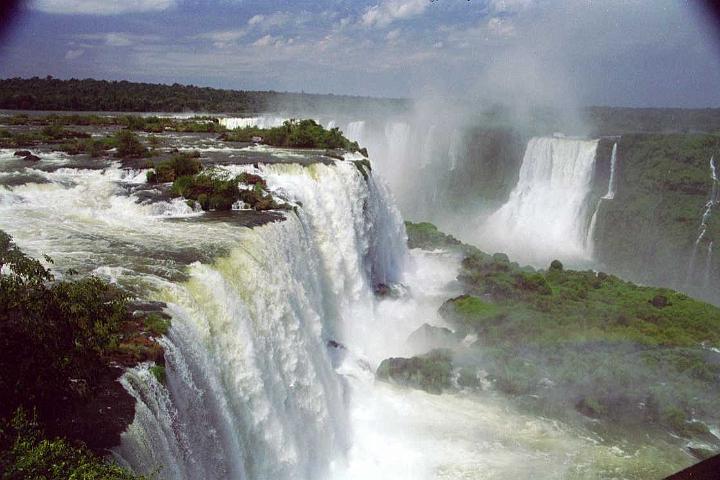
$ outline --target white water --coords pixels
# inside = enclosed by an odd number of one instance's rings
[[[617,142],[615,142],[612,149],[610,165],[610,175],[608,185],[608,190],[606,194],[598,200],[596,207],[592,216],[586,239],[586,250],[589,254],[590,257],[594,257],[595,251],[595,247],[594,238],[598,214],[600,210],[603,200],[613,200],[615,196],[616,184],[615,176],[616,174],[617,148]]]
[[[586,260],[590,258],[586,243],[588,211],[587,204],[588,196],[591,191],[597,140],[582,140],[567,138],[536,137],[529,141],[523,160],[517,184],[506,203],[490,216],[483,226],[480,235],[481,243],[497,251],[502,251],[521,262],[545,267],[554,258],[570,260]]]
[[[708,224],[711,217],[713,208],[720,203],[720,182],[718,179],[714,156],[712,156],[709,163],[711,176],[712,185],[709,198],[705,205],[700,221],[698,229],[698,235],[694,243],[688,267],[685,284],[687,286],[696,283],[696,259],[698,250],[701,243],[704,239],[707,232]],[[708,250],[705,268],[705,276],[709,276],[712,247],[712,238]],[[703,285],[708,283],[703,279]]]
[[[616,179],[615,177],[616,173],[617,151],[617,142],[615,142],[613,146],[611,155],[610,174],[608,189],[607,193],[601,198],[608,200],[614,199],[616,190]]]
[[[637,464],[652,465],[654,458],[631,457],[619,448],[602,445],[584,433],[546,419],[521,414],[491,393],[432,395],[376,383],[373,370],[384,357],[418,354],[404,340],[423,323],[444,326],[436,310],[444,300],[460,293],[455,282],[460,258],[446,253],[406,252],[402,221],[384,185],[373,175],[366,182],[351,163],[330,166],[271,165],[262,168],[271,189],[303,204],[284,221],[251,230],[224,222],[172,221],[127,193],[127,186],[142,183],[142,172],[121,170],[116,164],[102,170],[61,169],[51,173],[26,168],[49,183],[0,188],[0,228],[12,234],[22,248],[35,255],[51,254],[59,266],[92,271],[167,303],[174,322],[166,339],[167,387],[158,383],[146,365],[130,370],[122,382],[138,401],[136,417],[115,454],[120,460],[144,473],[162,465],[159,478],[184,479],[407,479],[528,478],[549,479],[622,477]],[[188,268],[171,260],[170,253],[182,254],[186,250],[223,252],[213,261],[193,262]],[[397,299],[377,299],[371,291],[375,284],[403,281],[409,293]],[[347,349],[327,348],[328,339],[342,342]],[[239,171],[251,167],[230,166],[228,170]],[[175,279],[181,271],[187,278]]]
[[[286,119],[285,117],[269,116],[259,116],[255,117],[223,117],[219,118],[219,124],[229,129],[244,128],[248,127],[269,128],[281,126]]]

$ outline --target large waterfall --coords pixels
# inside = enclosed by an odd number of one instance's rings
[[[69,268],[100,275],[142,297],[166,302],[173,323],[165,339],[166,383],[160,383],[147,363],[131,369],[121,381],[136,400],[136,416],[114,453],[117,460],[139,472],[154,474],[160,479],[279,479],[320,480],[510,478],[594,478],[627,465],[626,452],[559,423],[520,412],[492,391],[435,395],[376,382],[374,372],[381,359],[424,353],[405,340],[424,323],[446,327],[437,310],[445,300],[461,293],[456,281],[461,257],[451,252],[406,251],[403,224],[386,187],[375,172],[366,179],[350,161],[304,166],[288,163],[222,166],[232,173],[250,170],[262,174],[271,190],[299,206],[283,221],[251,229],[235,223],[236,216],[218,217],[193,210],[181,200],[148,202],[144,171],[127,170],[108,160],[93,170],[73,167],[73,159],[63,154],[42,154],[42,161],[28,165],[14,160],[13,151],[0,150],[0,228],[12,235],[22,249],[36,256],[52,255],[58,275]],[[380,284],[398,284],[394,296],[380,297],[372,291]]]
[[[589,256],[586,246],[586,237],[588,225],[588,199],[591,189],[598,141],[567,138],[536,137],[529,141],[523,160],[517,184],[506,203],[487,219],[480,234],[482,243],[498,251],[506,252],[520,261],[544,266],[554,258],[574,260],[586,260]]]
[[[230,255],[210,265],[194,264],[187,282],[164,289],[160,298],[172,305],[173,327],[166,341],[168,381],[167,391],[141,369],[129,373],[123,380],[140,404],[136,420],[125,435],[117,455],[139,471],[150,472],[158,465],[170,466],[160,476],[175,479],[216,478],[321,478],[334,460],[342,459],[348,448],[348,430],[343,382],[333,369],[332,356],[334,341],[358,353],[372,346],[373,284],[398,282],[404,269],[405,247],[404,229],[400,217],[387,200],[386,191],[370,176],[366,182],[351,163],[328,166],[270,165],[263,171],[271,189],[283,192],[303,206],[285,221],[244,232]]]

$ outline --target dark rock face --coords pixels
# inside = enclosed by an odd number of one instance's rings
[[[36,162],[41,160],[40,157],[31,154],[31,155],[24,157],[24,160],[29,161]]]
[[[14,152],[14,156],[21,157],[27,157],[33,154],[30,151],[26,150],[20,150]]]
[[[451,378],[453,365],[451,355],[448,350],[433,350],[427,354],[410,358],[391,358],[383,360],[377,369],[376,377],[381,380],[423,390],[429,393],[441,394],[444,390],[452,387]]]
[[[120,444],[121,435],[134,420],[135,412],[135,400],[117,380],[122,374],[124,369],[117,367],[108,367],[100,378],[94,382],[92,398],[88,402],[67,405],[62,416],[58,417],[54,422],[49,422],[50,436],[64,436],[70,439],[84,442],[91,449],[100,454],[105,454],[107,450]]]

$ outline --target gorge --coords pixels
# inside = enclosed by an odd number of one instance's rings
[[[146,301],[161,302],[172,326],[158,341],[164,349],[164,374],[155,374],[153,362],[141,362],[124,373],[120,381],[135,401],[135,416],[110,455],[134,473],[170,479],[215,478],[463,478],[486,474],[492,478],[604,478],[612,472],[624,478],[661,478],[718,449],[714,398],[698,394],[718,372],[716,337],[707,332],[720,321],[717,309],[674,292],[636,287],[604,274],[570,268],[600,270],[613,263],[606,244],[635,238],[608,236],[612,219],[633,205],[634,162],[648,161],[635,151],[651,140],[681,149],[691,167],[704,155],[698,179],[681,177],[688,212],[715,203],[714,177],[707,171],[715,139],[678,136],[658,139],[643,135],[578,137],[544,134],[530,136],[502,129],[468,131],[454,124],[416,126],[401,117],[384,121],[317,117],[328,129],[338,125],[348,138],[369,149],[370,163],[361,153],[279,147],[218,138],[216,128],[281,127],[288,114],[176,121],[208,131],[180,131],[180,123],[154,134],[152,117],[136,126],[139,141],[160,159],[122,158],[109,148],[97,157],[60,152],[42,141],[29,147],[40,160],[27,160],[10,147],[0,150],[0,226],[30,256],[51,255],[57,275],[95,275]],[[205,170],[227,176],[258,175],[266,193],[286,209],[266,212],[239,203],[227,211],[204,211],[197,202],[169,195],[169,182],[153,184],[147,175],[175,150],[196,153]],[[642,378],[657,378],[657,368],[671,369],[666,379],[677,391],[636,383],[636,392],[607,378],[607,370],[582,370],[599,388],[592,390],[534,349],[540,338],[548,351],[570,359],[580,349],[611,370],[613,357],[642,361]],[[707,227],[707,265],[696,275],[713,301],[712,215],[702,211],[684,223],[689,242],[667,244],[668,255],[675,256],[679,244],[687,260],[701,224]],[[553,326],[557,315],[583,323],[565,311],[571,306],[587,313],[584,334],[568,327],[566,339]],[[380,382],[378,368],[388,359],[408,359],[421,367],[404,377],[404,366]],[[429,219],[459,237],[459,241],[430,228],[402,221]],[[120,124],[86,127],[96,136],[117,134]],[[516,351],[507,347],[517,336],[513,321],[526,333]],[[648,420],[623,428],[626,415],[648,415]],[[676,314],[683,320],[702,318],[702,325],[665,323]],[[13,139],[25,127],[4,116]],[[523,323],[528,315],[547,326],[537,332]],[[461,321],[447,313],[458,304],[466,316]],[[473,177],[469,172],[487,167],[487,177]],[[440,392],[414,387],[441,384]],[[631,280],[639,272],[626,264]],[[549,263],[561,259],[560,272]],[[670,285],[661,278],[649,284]]]

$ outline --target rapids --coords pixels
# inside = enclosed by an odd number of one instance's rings
[[[257,171],[267,179],[270,190],[299,206],[282,221],[249,228],[232,221],[202,221],[208,214],[195,211],[181,201],[147,202],[138,194],[144,186],[144,170],[127,170],[109,161],[96,170],[62,167],[71,158],[54,154],[31,166],[16,162],[9,150],[0,152],[0,224],[30,255],[52,255],[59,274],[70,268],[103,276],[145,298],[167,302],[173,326],[162,341],[166,351],[167,385],[159,384],[146,363],[126,372],[121,382],[137,401],[136,417],[113,454],[118,461],[140,473],[156,473],[160,479],[322,479],[605,478],[609,475],[639,479],[653,472],[664,452],[651,446],[626,451],[582,430],[520,411],[494,392],[433,395],[376,382],[373,371],[384,357],[416,355],[405,339],[423,323],[445,326],[437,311],[444,300],[460,293],[456,279],[460,260],[456,253],[407,251],[402,218],[386,185],[375,172],[366,180],[352,163],[297,165],[283,158],[282,163],[222,165],[230,172]],[[513,209],[524,213],[523,202],[533,199],[551,203],[567,190],[568,176],[586,177],[595,143],[539,138],[529,150],[524,177],[545,178],[550,192],[519,191]],[[397,287],[398,296],[381,298],[373,290],[381,284]],[[580,209],[582,192],[576,192],[570,211]],[[564,232],[576,232],[570,223],[557,227]],[[22,176],[22,183],[7,180]]]

